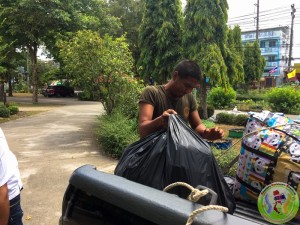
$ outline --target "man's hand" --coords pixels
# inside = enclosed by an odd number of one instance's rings
[[[221,129],[217,127],[209,129],[207,128],[205,129],[203,137],[206,139],[214,141],[212,140],[215,140],[220,139],[224,137],[224,131]]]
[[[167,109],[169,110],[164,111],[162,115],[161,114],[162,126],[166,129],[168,125],[168,121],[170,114],[177,114],[177,113],[176,111],[172,109]]]

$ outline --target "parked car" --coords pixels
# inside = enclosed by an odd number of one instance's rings
[[[46,97],[53,97],[51,96],[59,97],[68,97],[66,96],[73,97],[74,95],[74,89],[72,87],[68,87],[63,85],[50,85],[43,91],[43,95]]]

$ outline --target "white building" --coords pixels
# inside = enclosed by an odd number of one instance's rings
[[[258,40],[260,45],[261,53],[264,57],[266,61],[266,65],[263,72],[261,82],[261,87],[271,87],[280,85],[283,81],[284,77],[284,70],[288,66],[289,42],[289,27],[275,27],[273,28],[259,30],[259,35]],[[256,30],[251,31],[242,32],[242,41],[244,46],[248,42],[254,42],[256,39]]]

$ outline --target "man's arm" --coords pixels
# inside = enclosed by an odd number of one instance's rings
[[[9,216],[9,211],[10,207],[9,204],[8,191],[7,184],[4,184],[4,185],[0,187],[0,225],[7,225]]]
[[[189,118],[189,122],[192,128],[202,137],[209,140],[216,140],[224,137],[224,131],[221,129],[220,129],[217,127],[209,129],[203,124],[200,118],[199,114],[197,110],[192,111],[194,112],[190,112]]]
[[[139,102],[139,120],[138,127],[139,133],[141,138],[145,137],[150,134],[161,129],[167,128],[169,114],[177,114],[174,110],[170,109],[164,111],[162,115],[152,120],[154,108],[155,107],[150,104],[141,102],[140,104]]]

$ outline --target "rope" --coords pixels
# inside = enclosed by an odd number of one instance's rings
[[[183,186],[191,190],[191,192],[187,199],[193,202],[196,202],[202,197],[209,193],[208,189],[207,191],[206,189],[201,191],[193,187],[186,183],[182,182],[176,182],[174,183],[169,185],[162,190],[165,191],[165,192],[177,186]]]
[[[208,206],[204,206],[198,209],[193,211],[189,216],[188,221],[187,219],[186,225],[190,225],[192,224],[194,219],[197,215],[198,214],[205,211],[212,210],[218,210],[225,213],[228,212],[228,208],[222,206],[214,205],[210,205]]]
[[[182,182],[177,182],[173,183],[164,188],[163,191],[165,192],[177,186],[182,186],[187,188],[191,190],[191,192],[187,199],[193,202],[196,202],[202,197],[209,193],[208,189],[207,191],[206,189],[201,191],[197,189],[186,183]],[[186,225],[190,225],[193,223],[194,219],[199,213],[210,210],[218,210],[222,212],[228,212],[228,208],[222,206],[214,205],[207,205],[209,206],[204,206],[195,210],[190,214],[188,219],[186,223]]]

